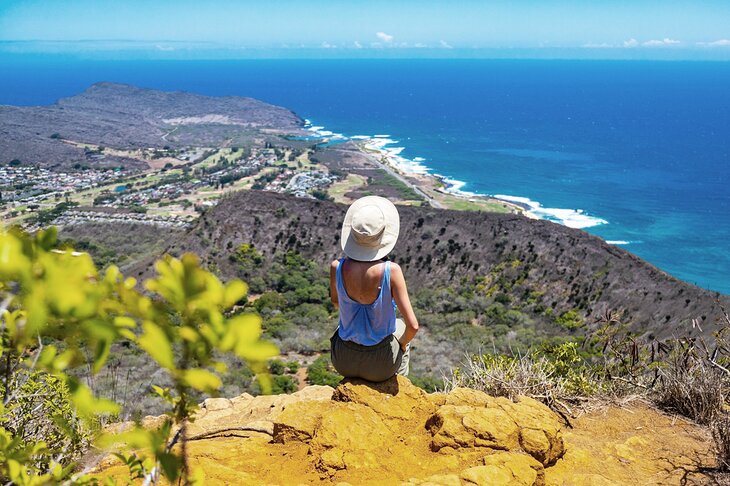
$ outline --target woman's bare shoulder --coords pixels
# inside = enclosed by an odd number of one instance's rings
[[[401,268],[398,264],[394,262],[390,262],[390,271],[392,276],[400,277],[402,278],[403,277],[403,273]]]
[[[340,261],[336,259],[331,262],[330,267],[331,269],[336,270],[340,262]]]

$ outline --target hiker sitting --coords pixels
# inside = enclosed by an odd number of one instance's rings
[[[399,214],[394,204],[384,198],[373,195],[356,200],[347,211],[341,233],[341,244],[345,257],[332,262],[330,269],[330,291],[333,304],[339,308],[339,325],[331,340],[331,359],[336,370],[345,377],[360,378],[375,382],[383,381],[397,374],[408,375],[410,343],[416,334],[419,326],[409,300],[405,279],[400,266],[385,259],[395,245],[399,231]],[[400,310],[404,320],[396,319],[396,308]]]

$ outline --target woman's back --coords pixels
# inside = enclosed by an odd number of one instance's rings
[[[355,377],[373,381],[383,381],[398,373],[407,376],[411,342],[418,329],[418,323],[411,307],[403,272],[397,264],[382,260],[391,252],[397,241],[400,225],[397,208],[387,199],[377,196],[366,196],[355,201],[348,209],[342,224],[340,242],[343,252],[347,257],[332,262],[330,266],[330,293],[333,305],[339,308],[339,323],[337,331],[331,337],[331,358],[335,369],[345,377]],[[403,314],[405,321],[396,318],[396,304]]]
[[[341,264],[341,269],[344,286],[349,297],[353,300],[362,304],[372,304],[379,296],[386,263],[381,261],[371,262],[361,262],[349,259],[345,259]]]
[[[338,262],[336,273],[336,283],[340,310],[339,333],[342,339],[349,340],[363,345],[373,345],[379,343],[395,331],[395,303],[391,294],[390,279],[390,262],[361,262],[348,259],[343,259]]]

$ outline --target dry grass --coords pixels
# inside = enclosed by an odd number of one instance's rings
[[[710,427],[712,435],[719,469],[724,472],[730,473],[730,417],[728,414],[724,414],[714,420]]]
[[[512,358],[503,356],[481,355],[468,358],[461,368],[454,369],[450,377],[445,377],[445,387],[448,392],[457,387],[467,387],[483,391],[492,396],[504,396],[513,400],[519,396],[529,396],[534,398],[565,397],[566,391],[548,365],[546,359],[527,354]]]
[[[526,396],[541,401],[562,417],[569,425],[571,419],[611,405],[623,408],[638,401],[648,402],[646,389],[630,385],[625,382],[608,379],[597,374],[587,367],[568,362],[562,362],[534,353],[512,356],[477,355],[467,359],[460,368],[453,370],[450,376],[444,378],[445,390],[449,391],[457,387],[465,387],[480,390],[492,396],[501,396],[514,400],[519,396]]]
[[[660,378],[655,389],[655,400],[658,405],[666,410],[676,412],[704,425],[709,425],[722,414],[728,392],[728,377],[721,371],[707,364],[705,360],[693,353],[677,353],[671,357],[659,372]]]

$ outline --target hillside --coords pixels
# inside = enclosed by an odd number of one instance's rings
[[[88,144],[127,150],[141,148],[219,147],[232,141],[241,144],[256,137],[265,137],[265,131],[296,132],[304,122],[289,110],[249,98],[239,97],[211,97],[182,92],[167,92],[111,83],[96,83],[79,95],[61,99],[53,105],[28,107],[0,106],[0,165],[16,159],[25,164],[38,164],[43,167],[56,169],[67,168],[77,163],[89,163],[94,167],[124,166],[130,168],[147,168],[142,162],[133,158],[108,154],[104,157],[91,158],[79,144]]]
[[[730,308],[730,298],[698,288],[674,278],[635,256],[587,233],[545,221],[532,220],[519,215],[443,210],[400,206],[401,233],[391,258],[402,265],[412,290],[448,287],[471,281],[477,283],[486,295],[503,300],[513,306],[529,307],[538,314],[560,315],[575,308],[589,323],[609,311],[620,311],[632,330],[649,338],[664,339],[674,334],[697,335],[700,329],[692,329],[691,320],[695,317],[705,324],[706,333],[713,329],[712,324],[720,315],[714,303],[716,298]],[[188,237],[169,247],[172,254],[190,251],[203,255],[204,261],[228,278],[236,275],[236,267],[229,257],[230,249],[250,242],[268,259],[287,250],[294,250],[322,265],[340,256],[339,228],[347,206],[323,201],[302,200],[286,195],[247,190],[226,197],[220,204],[203,215]]]
[[[707,484],[712,479],[704,474],[714,463],[708,451],[706,432],[699,427],[640,404],[626,408],[608,407],[579,418],[570,429],[543,404],[522,396],[516,402],[460,387],[448,393],[426,394],[401,376],[378,385],[348,380],[334,388],[312,386],[288,396],[218,398],[206,400],[188,431],[191,439],[187,446],[192,470],[201,469],[207,484],[367,484],[533,486],[576,484],[641,484],[650,485]],[[94,472],[100,476],[126,478],[128,469],[111,456],[99,464]],[[146,427],[157,428],[165,417],[146,417],[142,422]],[[130,423],[113,426],[115,430],[128,428]]]

